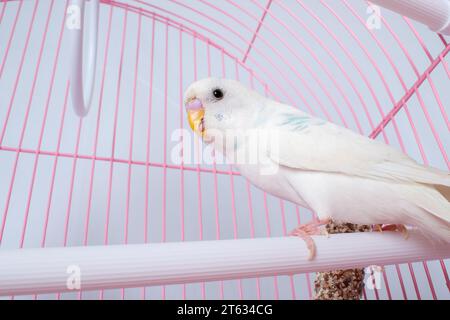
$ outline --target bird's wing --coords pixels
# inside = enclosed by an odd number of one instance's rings
[[[269,147],[269,157],[279,165],[307,171],[315,171],[337,173],[379,180],[402,182],[414,182],[435,185],[450,186],[450,173],[427,167],[421,165],[402,153],[391,147],[382,143],[375,141],[346,129],[327,122],[311,121],[309,124],[307,120],[293,120],[284,122],[277,131],[276,143],[271,143]],[[295,125],[301,123],[301,126]]]

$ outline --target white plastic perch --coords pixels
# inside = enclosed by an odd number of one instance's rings
[[[8,250],[0,250],[0,295],[14,295],[38,293],[63,292],[79,288],[83,290],[136,287],[169,284],[281,275],[379,265],[385,265],[450,257],[450,246],[443,244],[435,246],[416,232],[411,232],[410,238],[406,241],[401,234],[392,232],[376,233],[335,234],[328,237],[322,236],[314,237],[317,248],[317,257],[311,261],[307,260],[308,251],[303,241],[294,237],[208,241],[131,245],[120,245],[56,248]],[[76,287],[77,277],[81,286]]]
[[[450,0],[371,0],[372,3],[376,4],[427,25],[433,31],[446,35],[450,35]]]
[[[67,22],[67,26],[70,31],[70,39],[72,51],[70,77],[71,95],[74,111],[78,116],[83,117],[88,113],[92,100],[95,77],[97,48],[98,30],[99,0],[90,0],[91,4],[89,10],[90,27],[87,31],[88,35],[87,44],[83,45],[84,24],[85,19],[84,15],[85,9],[85,4],[86,0],[71,0],[67,10],[68,15]],[[86,74],[85,81],[83,81],[83,47],[85,47],[87,54],[86,69],[85,67]]]

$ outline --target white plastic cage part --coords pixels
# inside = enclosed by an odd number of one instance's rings
[[[339,234],[328,237],[314,237],[318,253],[312,261],[307,260],[309,253],[304,244],[294,237],[178,242],[145,244],[50,248],[42,249],[2,250],[0,257],[4,263],[0,264],[0,295],[39,293],[68,292],[78,288],[85,290],[150,286],[247,278],[264,277],[276,275],[291,275],[309,272],[330,271],[330,265],[334,269],[364,268],[369,266],[437,259],[450,256],[450,250],[447,245],[430,246],[427,240],[414,231],[406,242],[402,235],[389,232],[388,234],[375,233],[355,234]],[[371,285],[378,285],[374,274]]]
[[[89,12],[90,26],[87,31],[87,40],[85,45],[83,45],[85,18],[85,0],[71,0],[67,9],[67,14],[71,16],[66,19],[66,26],[69,30],[70,37],[72,42],[71,49],[73,55],[70,60],[72,68],[70,72],[71,92],[72,102],[74,110],[79,116],[84,116],[88,113],[92,100],[95,77],[96,62],[98,35],[98,22],[99,0],[92,0]],[[86,64],[86,78],[83,77],[83,65]],[[87,59],[83,60],[83,52],[87,50]]]
[[[183,162],[172,161],[177,144],[177,129],[186,127],[181,93],[194,80],[211,75],[235,78],[265,94],[362,133],[394,145],[424,163],[448,170],[449,92],[448,43],[446,37],[432,33],[427,27],[363,1],[220,1],[131,1],[102,1],[100,7],[98,49],[92,105],[89,114],[81,119],[73,112],[70,91],[71,58],[70,33],[66,25],[68,1],[17,1],[0,2],[0,243],[3,256],[15,253],[6,249],[151,243],[283,236],[300,222],[312,219],[312,213],[257,190],[226,165],[193,162],[194,155],[184,150]],[[36,298],[311,298],[311,273],[294,275],[136,288],[97,290],[57,294],[38,294]],[[447,259],[385,266],[379,289],[364,289],[364,299],[449,299]],[[93,22],[86,19],[86,29]],[[178,266],[184,264],[173,256]],[[190,145],[199,144],[193,137]],[[93,5],[87,2],[86,11]]]

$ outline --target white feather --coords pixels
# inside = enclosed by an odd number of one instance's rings
[[[210,90],[218,86],[223,87],[226,93],[223,100],[216,104],[205,99],[205,127],[223,130],[244,128],[277,129],[278,145],[270,144],[262,153],[262,164],[271,161],[280,167],[275,175],[261,175],[260,164],[236,164],[242,174],[258,187],[272,194],[312,209],[322,218],[330,218],[346,222],[368,224],[401,224],[417,226],[431,238],[450,242],[450,174],[433,168],[422,166],[406,155],[391,147],[325,121],[313,117],[294,108],[265,98],[247,89],[235,81],[215,79],[206,79],[191,86],[190,91],[207,95]],[[228,114],[228,122],[217,123],[212,115],[219,110]],[[253,146],[245,144],[240,147],[245,151]]]

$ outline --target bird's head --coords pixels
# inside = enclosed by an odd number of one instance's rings
[[[227,130],[242,129],[248,128],[251,119],[254,118],[255,112],[262,97],[253,91],[247,88],[238,82],[233,80],[214,78],[208,78],[192,83],[186,91],[184,100],[189,124],[193,131],[200,135],[203,139],[208,140],[208,132],[215,131],[223,132]]]

